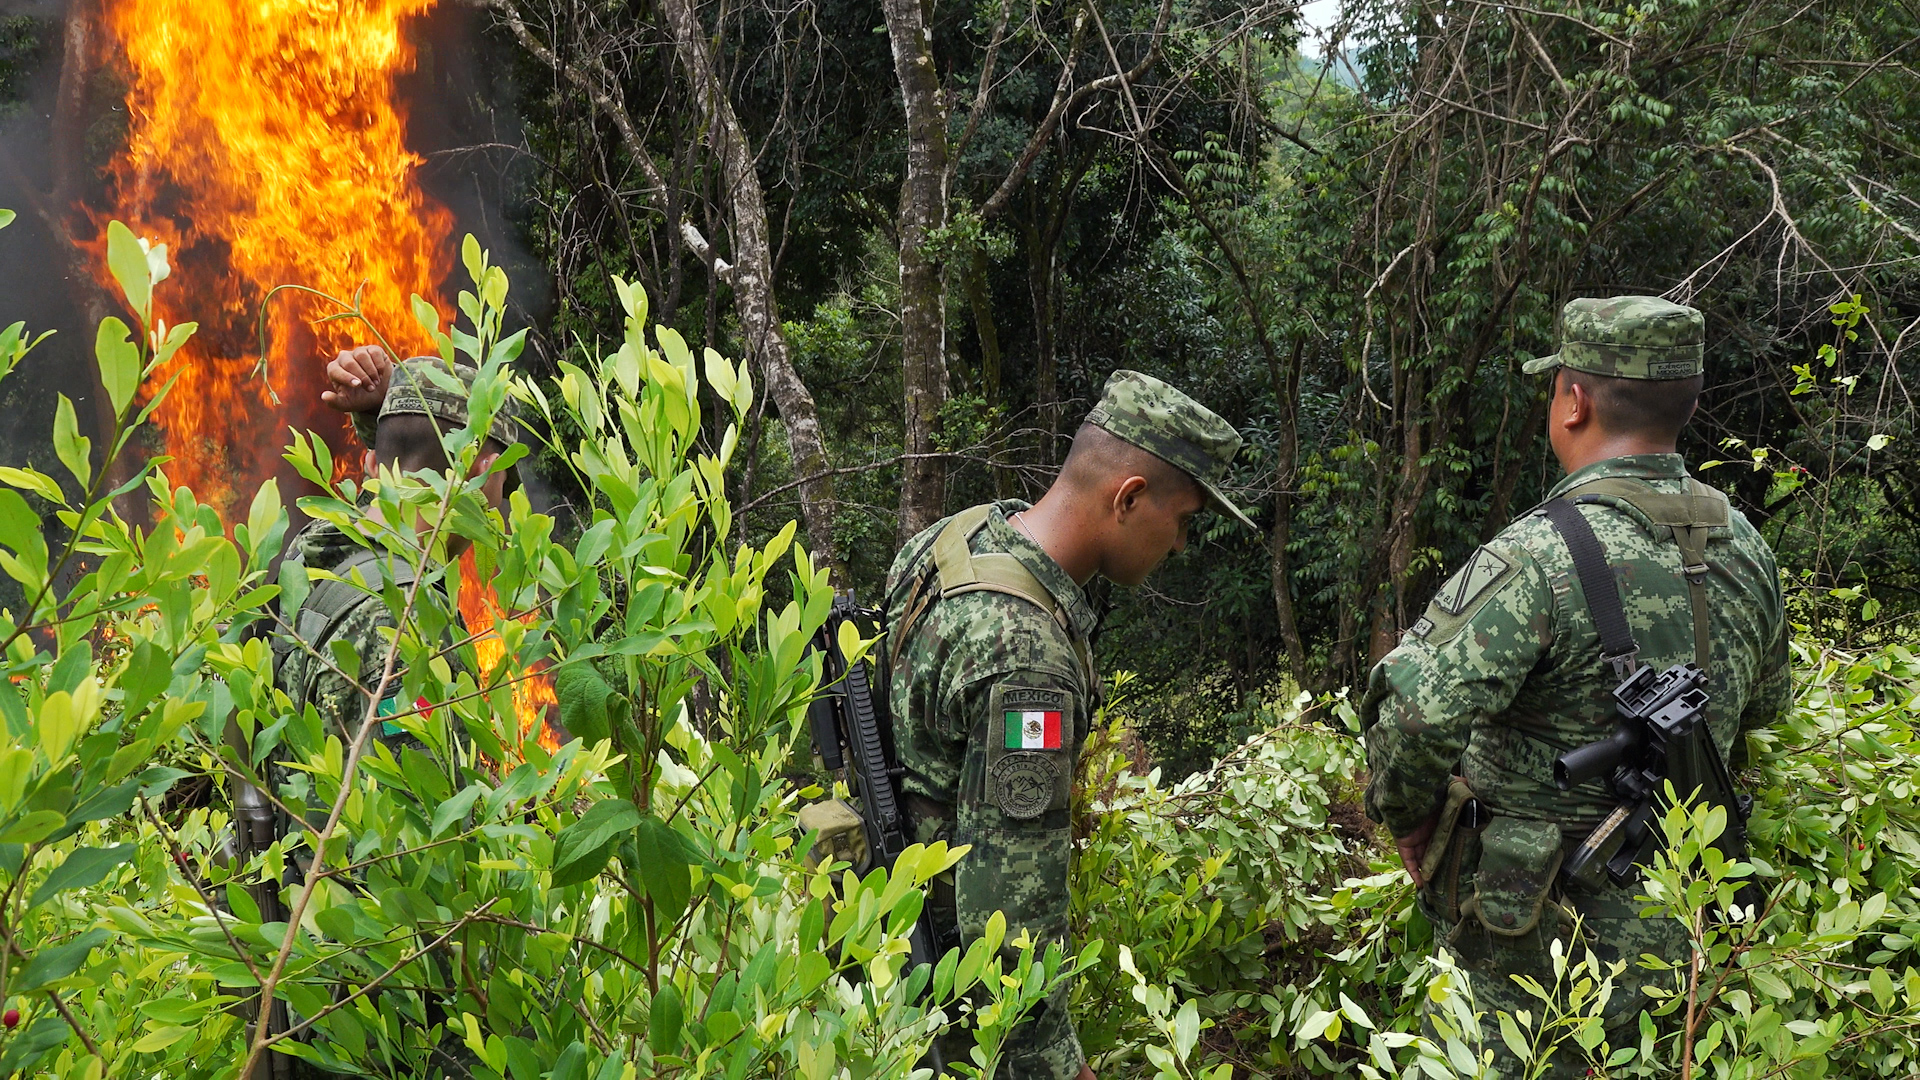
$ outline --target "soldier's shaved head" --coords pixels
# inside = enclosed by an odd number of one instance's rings
[[[1556,374],[1553,391],[1556,395],[1570,393],[1572,386],[1578,385],[1593,402],[1597,425],[1610,435],[1635,437],[1670,444],[1675,441],[1693,415],[1704,381],[1703,375],[1661,380],[1615,377],[1561,367]]]
[[[1150,452],[1132,444],[1091,423],[1083,423],[1075,435],[1072,446],[1058,480],[1077,492],[1096,492],[1127,477],[1139,476],[1147,480],[1147,490],[1157,496],[1193,493],[1204,495],[1200,486],[1188,473]]]

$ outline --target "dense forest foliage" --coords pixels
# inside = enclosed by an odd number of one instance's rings
[[[1242,536],[1219,522],[1142,591],[1109,597],[1101,659],[1144,676],[1139,721],[1162,761],[1190,770],[1252,730],[1257,702],[1352,684],[1416,617],[1453,562],[1541,495],[1556,476],[1543,444],[1544,386],[1517,370],[1527,356],[1552,351],[1558,307],[1571,296],[1641,291],[1692,303],[1709,317],[1709,396],[1682,449],[1763,529],[1810,590],[1804,617],[1840,639],[1891,625],[1914,610],[1919,478],[1898,442],[1910,435],[1915,221],[1913,11],[1896,6],[1346,4],[1334,25],[1309,31],[1286,6],[985,4],[934,9],[928,30],[947,115],[945,223],[926,241],[942,273],[945,339],[934,358],[913,356],[901,316],[910,170],[926,136],[909,123],[877,12],[853,4],[712,9],[716,68],[756,162],[785,351],[810,395],[821,461],[800,469],[778,406],[749,419],[735,492],[750,528],[769,531],[812,503],[852,584],[872,592],[905,525],[994,496],[1034,496],[1109,371],[1128,366],[1168,378],[1223,413],[1249,437],[1235,479],[1267,535]],[[702,142],[712,127],[673,72],[676,39],[667,23],[576,5],[499,0],[525,53],[529,233],[559,276],[559,313],[534,339],[545,355],[607,335],[605,274],[634,273],[688,337],[752,353],[758,342],[728,306],[727,250],[682,241],[729,234],[740,211]],[[920,444],[900,408],[915,364],[938,363],[945,392],[931,436],[948,455],[935,510],[915,510],[905,472]]]
[[[293,443],[307,512],[414,560],[445,539],[386,524],[422,515],[464,538],[521,623],[498,666],[440,642],[457,615],[435,587],[388,591],[400,631],[386,656],[326,659],[401,681],[425,755],[329,737],[271,684],[268,649],[245,632],[307,586],[271,568],[289,519],[276,486],[230,522],[136,453],[154,388],[135,392],[178,341],[151,331],[166,264],[122,229],[102,242],[119,313],[78,344],[110,406],[92,431],[64,404],[35,460],[0,464],[0,568],[8,577],[0,756],[0,1074],[233,1076],[279,1049],[349,1073],[401,1077],[906,1076],[941,1028],[969,1016],[985,1070],[1017,1017],[1071,976],[1085,1046],[1101,1076],[1473,1076],[1496,1039],[1531,1061],[1584,1059],[1606,1076],[1911,1076],[1920,1057],[1920,789],[1912,746],[1920,696],[1920,467],[1911,455],[1920,244],[1918,11],[1909,3],[1351,1],[1319,28],[1286,3],[716,3],[490,0],[466,13],[490,62],[481,104],[517,120],[504,171],[514,287],[474,248],[464,351],[482,366],[482,416],[512,393],[540,418],[532,458],[556,504],[487,515],[472,484],[341,480],[318,439]],[[1681,449],[1774,543],[1790,585],[1798,706],[1784,725],[1752,736],[1753,859],[1730,865],[1700,854],[1725,820],[1676,808],[1647,902],[1697,941],[1638,1046],[1604,1046],[1596,1019],[1612,973],[1577,950],[1534,1012],[1477,1016],[1356,796],[1364,775],[1351,691],[1461,557],[1552,485],[1543,385],[1519,366],[1554,347],[1556,312],[1570,296],[1657,292],[1707,313],[1708,396]],[[1232,481],[1260,536],[1215,518],[1141,590],[1104,592],[1099,656],[1114,692],[1076,790],[1075,950],[1029,948],[1008,968],[989,942],[914,971],[905,959],[924,884],[956,856],[936,846],[856,881],[803,862],[804,709],[820,671],[804,650],[837,586],[873,596],[903,535],[983,498],[1037,496],[1108,373],[1123,366],[1165,377],[1222,413],[1248,437]],[[511,692],[531,671],[592,664],[613,686],[557,752],[524,737]],[[250,861],[228,857],[226,780],[263,777],[270,760],[296,766],[267,786],[326,826]],[[26,94],[30,66],[55,61],[74,7],[0,21],[0,95]],[[1748,876],[1770,897],[1754,920],[1718,922],[1711,910]],[[0,373],[43,361],[26,326],[0,328]],[[281,1040],[249,1025],[279,999],[304,1026]],[[263,914],[252,889],[280,879],[292,917]],[[111,63],[87,93],[113,98]]]

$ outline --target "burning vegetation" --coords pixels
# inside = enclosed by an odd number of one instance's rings
[[[316,431],[341,451],[351,438],[342,417],[317,405],[325,356],[370,337],[369,324],[401,353],[431,348],[408,306],[419,296],[450,322],[453,311],[441,288],[453,268],[453,215],[421,189],[415,174],[423,159],[406,145],[406,118],[395,85],[416,63],[407,23],[432,8],[435,0],[268,0],[243,5],[196,0],[108,0],[103,16],[124,57],[129,121],[125,150],[111,163],[109,199],[95,220],[119,219],[168,245],[174,273],[157,318],[168,323],[197,319],[201,331],[154,378],[148,393],[172,378],[179,381],[155,415],[172,482],[186,485],[229,518],[267,478],[289,473],[281,458],[289,427]],[[458,602],[484,673],[491,673],[506,653],[493,628],[503,615],[493,589],[475,574],[470,558],[461,568]],[[555,699],[550,677],[538,673],[514,684],[521,736],[538,727],[542,744],[557,750],[557,740],[542,719]],[[305,293],[280,294],[267,314],[268,355],[260,357],[257,324],[262,300],[282,284],[299,284],[358,304],[364,318],[328,318]],[[358,453],[336,452],[336,478],[356,471]]]

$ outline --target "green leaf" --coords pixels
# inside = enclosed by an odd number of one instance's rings
[[[590,880],[604,868],[621,836],[641,824],[642,817],[632,803],[622,799],[611,799],[594,804],[580,819],[562,829],[555,839],[552,883],[555,888]]]
[[[141,373],[139,348],[133,341],[130,329],[118,317],[108,316],[99,323],[95,349],[102,382],[116,417],[123,416],[138,387]]]
[[[1200,1031],[1200,1022],[1196,1003],[1192,998],[1184,1002],[1176,1015],[1173,1026],[1174,1030],[1176,1052],[1181,1060],[1187,1060],[1197,1043]]]
[[[119,678],[119,686],[123,693],[122,712],[125,716],[136,717],[146,705],[160,695],[170,684],[172,677],[172,658],[149,640],[143,638],[133,648]]]
[[[651,1004],[648,1019],[648,1042],[656,1055],[673,1054],[680,1046],[684,1015],[682,998],[675,984],[669,981],[662,983]]]
[[[116,219],[108,225],[108,266],[113,276],[120,285],[132,312],[144,323],[150,322],[151,280],[147,255],[129,228]]]
[[[22,844],[33,843],[43,839],[66,823],[66,818],[58,812],[50,809],[41,809],[26,814],[0,832],[0,844]]]
[[[36,906],[60,892],[91,886],[103,879],[108,872],[131,859],[137,850],[137,845],[129,843],[105,848],[82,848],[73,852],[47,879],[34,893],[29,906]]]
[[[476,801],[486,792],[478,783],[469,786],[441,803],[434,813],[431,825],[430,837],[437,838],[455,824],[463,820]]]
[[[1775,973],[1761,969],[1753,969],[1748,974],[1751,984],[1765,993],[1780,1000],[1791,1000],[1794,995],[1792,989]]]
[[[134,1043],[131,1048],[133,1053],[149,1053],[162,1050],[192,1033],[192,1029],[184,1026],[168,1026],[153,1030]]]
[[[59,459],[77,479],[84,490],[91,480],[90,439],[79,435],[76,415],[72,402],[62,393],[58,399],[53,435],[54,448]]]
[[[37,470],[8,467],[0,467],[0,481],[17,488],[35,493],[55,504],[63,507],[67,505],[66,499],[57,482]]]
[[[362,658],[352,643],[344,638],[335,637],[328,645],[335,664],[350,681],[357,681],[360,673]]]
[[[311,584],[307,568],[290,558],[281,563],[279,571],[280,598],[279,607],[282,618],[291,622],[310,592]]]
[[[8,987],[13,993],[24,995],[70,976],[84,964],[89,953],[95,948],[106,943],[110,934],[105,928],[95,927],[69,943],[39,951],[26,966],[17,983]]]
[[[634,835],[638,871],[647,893],[654,901],[656,917],[663,923],[674,923],[685,909],[691,894],[691,866],[697,859],[684,837],[664,822],[650,816],[643,820]]]
[[[0,229],[4,229],[14,221],[16,217],[16,213],[9,209],[0,209]]]

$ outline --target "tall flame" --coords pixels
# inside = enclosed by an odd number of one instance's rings
[[[155,416],[172,460],[168,475],[228,515],[280,471],[288,426],[323,433],[338,452],[349,447],[345,420],[319,404],[325,359],[335,350],[373,337],[358,320],[310,323],[321,311],[308,299],[279,299],[271,312],[266,384],[256,377],[258,307],[275,285],[300,284],[359,302],[372,325],[399,351],[426,351],[430,344],[410,313],[410,296],[425,297],[447,322],[453,314],[439,287],[452,268],[452,216],[421,190],[415,174],[423,159],[405,147],[405,118],[395,102],[396,79],[414,68],[415,52],[404,33],[406,21],[433,8],[435,0],[105,0],[105,18],[124,49],[130,122],[125,153],[112,165],[114,204],[107,214],[169,245],[174,273],[156,299],[158,319],[200,321],[201,331],[152,385],[178,375],[178,383]],[[487,672],[504,656],[504,644],[490,631],[501,616],[493,590],[468,571],[457,598]],[[542,719],[554,697],[550,678],[538,674],[516,684],[514,696],[523,735]],[[346,470],[356,455],[335,453]]]
[[[468,631],[475,636],[474,646],[482,680],[490,675],[506,654],[506,644],[493,629],[503,617],[496,592],[480,578],[474,552],[470,548],[461,556],[457,602]],[[523,740],[537,728],[537,743],[551,753],[558,750],[560,744],[553,727],[545,722],[550,707],[558,703],[551,677],[541,673],[546,665],[536,662],[531,676],[514,683],[511,691],[519,723],[518,736]]]
[[[279,406],[256,376],[255,319],[261,300],[274,285],[297,282],[347,299],[364,286],[363,310],[397,349],[420,349],[429,344],[409,313],[409,296],[421,295],[450,315],[438,288],[451,267],[452,215],[420,190],[414,173],[423,160],[404,146],[405,120],[394,102],[395,79],[413,68],[415,52],[402,32],[405,21],[432,8],[433,0],[107,0],[106,18],[123,47],[130,83],[128,148],[114,165],[115,216],[169,244],[176,274],[159,296],[167,322],[198,319],[203,330],[159,377],[181,376],[156,418],[173,461],[169,475],[225,511],[280,470],[287,425],[326,432],[337,449],[344,445],[344,423],[317,404],[325,356],[370,337],[367,326],[351,320],[310,326],[317,309],[311,301],[278,299],[270,321],[273,346],[265,367]]]

